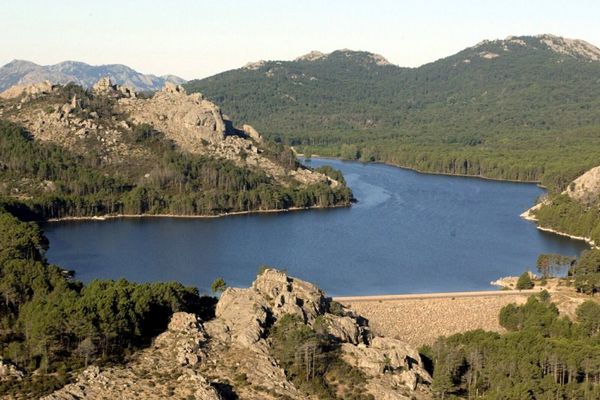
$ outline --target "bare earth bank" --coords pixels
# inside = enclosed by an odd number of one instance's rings
[[[335,300],[351,308],[369,320],[370,325],[376,334],[400,339],[418,347],[425,344],[432,344],[437,338],[476,329],[500,332],[504,331],[497,320],[501,308],[510,303],[524,304],[531,294],[539,293],[542,288],[535,289],[519,291],[515,290],[398,295],[351,297],[336,297]],[[549,284],[546,288],[551,293],[552,301],[556,302],[562,314],[573,317],[575,308],[589,297],[575,293],[571,288],[553,287]]]

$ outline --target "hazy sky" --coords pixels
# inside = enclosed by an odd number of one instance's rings
[[[0,13],[0,65],[15,59],[25,59],[41,64],[51,64],[66,60],[76,60],[94,64],[121,63],[145,73],[162,74],[172,73],[188,79],[207,76],[261,59],[292,59],[311,50],[330,51],[343,48],[381,53],[393,63],[403,66],[416,66],[447,56],[484,39],[503,38],[510,35],[548,33],[586,40],[600,47],[600,1],[505,0],[387,1],[321,0],[269,1],[231,0],[207,1],[177,0],[149,1],[119,0],[8,0],[3,2]]]

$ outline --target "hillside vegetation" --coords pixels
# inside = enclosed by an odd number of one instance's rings
[[[22,217],[37,219],[127,214],[213,215],[232,212],[350,204],[351,192],[342,182],[332,181],[323,174],[301,167],[289,149],[282,145],[260,139],[260,143],[252,141],[234,128],[226,128],[216,106],[208,102],[198,102],[182,93],[161,92],[150,99],[121,97],[121,93],[111,86],[104,92],[68,85],[55,87],[47,94],[21,97],[26,101],[8,100],[1,104],[6,121],[0,121],[0,202]],[[183,107],[190,107],[188,113],[178,118],[203,118],[210,127],[223,126],[222,132],[194,125],[187,134],[174,137],[169,133],[183,131],[166,123],[161,131],[142,117],[132,121],[132,108],[141,113],[154,106],[155,102],[173,102],[175,113]]]
[[[119,361],[135,350],[150,343],[151,338],[164,330],[172,313],[178,311],[192,311],[202,315],[211,310],[214,301],[199,296],[196,288],[186,287],[176,282],[144,284],[131,283],[124,280],[112,281],[94,281],[87,285],[72,279],[68,273],[57,266],[48,264],[45,258],[48,242],[36,224],[22,222],[7,212],[0,210],[0,359],[10,360],[25,374],[22,380],[8,379],[0,382],[0,395],[21,393],[22,398],[37,398],[39,394],[61,387],[70,379],[69,372],[93,362],[105,363]]]
[[[600,137],[597,133],[600,123],[600,99],[597,95],[600,84],[600,50],[584,42],[544,35],[537,37],[515,37],[504,40],[486,41],[451,56],[417,68],[401,68],[384,62],[373,54],[343,50],[315,57],[306,57],[291,61],[272,61],[257,63],[208,78],[189,82],[186,87],[191,91],[199,91],[220,104],[229,116],[250,122],[269,137],[296,147],[301,152],[369,161],[382,161],[415,168],[422,171],[486,176],[492,178],[542,182],[553,190],[562,189],[574,178],[596,164],[600,158]]]
[[[577,310],[577,318],[575,322],[560,316],[557,308],[551,301],[547,292],[542,292],[539,298],[532,296],[523,306],[509,305],[502,309],[499,316],[501,325],[508,331],[504,334],[476,330],[439,339],[431,348],[424,349],[434,361],[433,390],[442,398],[451,398],[453,394],[463,398],[512,399],[597,399],[600,395],[599,377],[600,355],[599,335],[600,313],[600,304],[589,300],[581,304]]]

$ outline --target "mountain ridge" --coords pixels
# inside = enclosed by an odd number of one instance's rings
[[[268,137],[293,146],[303,153],[370,161],[381,161],[429,172],[482,176],[489,178],[528,181],[542,181],[546,186],[560,190],[580,173],[592,167],[600,157],[600,142],[594,132],[600,125],[600,115],[595,111],[600,105],[597,91],[600,87],[600,62],[594,59],[600,50],[587,42],[544,34],[536,36],[516,36],[490,41],[483,41],[449,56],[416,68],[377,64],[368,52],[335,51],[326,55],[313,52],[297,61],[264,61],[247,68],[234,69],[200,80],[192,80],[185,85],[189,92],[200,92],[220,104],[227,115],[247,121]],[[579,157],[562,149],[567,145],[581,150]]]
[[[84,62],[68,60],[52,65],[40,65],[27,60],[14,59],[0,68],[0,92],[8,89],[13,86],[39,83],[47,80],[56,84],[75,83],[85,87],[90,87],[102,77],[109,76],[118,84],[128,86],[136,90],[145,91],[155,91],[163,87],[166,82],[170,82],[181,85],[185,80],[174,75],[167,75],[159,76],[141,73],[123,64],[90,65]]]

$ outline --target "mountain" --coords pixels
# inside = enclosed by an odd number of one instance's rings
[[[596,133],[600,125],[600,60],[600,49],[584,41],[548,35],[514,37],[481,42],[456,54],[416,68],[405,68],[390,64],[382,56],[362,51],[340,50],[327,54],[312,52],[293,61],[262,61],[204,79],[191,81],[186,86],[189,92],[200,92],[220,104],[229,116],[248,121],[267,136],[294,146],[302,152],[370,161],[384,161],[425,171],[527,181],[543,181],[545,185],[560,190],[579,174],[595,165],[600,157],[600,136]]]
[[[300,166],[290,148],[266,140],[250,125],[235,126],[233,122],[223,115],[219,107],[198,94],[188,95],[181,86],[170,83],[150,97],[137,95],[132,89],[115,84],[106,76],[88,90],[73,84],[53,85],[48,82],[13,88],[3,93],[11,95],[0,102],[0,135],[0,206],[29,210],[26,217],[41,220],[50,218],[83,217],[129,214],[210,215],[265,210],[349,205],[351,194],[339,173],[330,169],[316,171]]]
[[[152,91],[161,89],[167,81],[179,84],[186,82],[181,78],[171,75],[158,77],[154,75],[142,74],[124,65],[117,64],[94,66],[85,63],[73,61],[66,61],[54,65],[42,66],[25,60],[14,60],[0,68],[0,93],[12,86],[39,83],[47,80],[53,83],[62,84],[72,82],[85,87],[90,87],[102,77],[109,76],[116,83],[127,86],[140,91]]]

